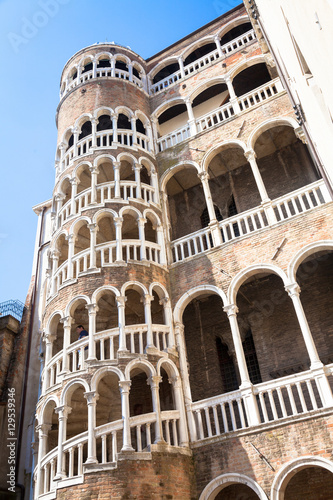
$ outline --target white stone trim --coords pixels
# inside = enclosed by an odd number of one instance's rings
[[[215,496],[222,490],[228,486],[234,484],[243,484],[247,486],[253,490],[258,496],[260,500],[267,500],[267,496],[261,487],[252,479],[245,475],[237,473],[227,473],[219,476],[211,481],[205,488],[200,495],[199,500],[214,500]]]

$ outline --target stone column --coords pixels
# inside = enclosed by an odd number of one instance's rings
[[[166,265],[167,263],[166,254],[166,250],[164,236],[163,228],[162,224],[161,224],[156,227],[157,241],[157,242],[160,247],[160,264],[162,265]]]
[[[90,205],[93,205],[97,203],[96,200],[97,196],[96,195],[97,176],[99,172],[98,168],[93,166],[94,167],[89,167],[89,169],[91,173],[91,200]]]
[[[191,136],[195,136],[197,132],[197,129],[195,120],[192,107],[192,103],[190,99],[186,99],[185,102],[187,109],[188,116],[189,118],[188,122],[190,129],[190,134]]]
[[[157,154],[159,151],[159,149],[157,141],[159,137],[159,134],[158,129],[159,131],[158,119],[154,117],[151,117],[152,126],[154,142],[153,144],[154,146],[154,152]]]
[[[147,123],[146,125],[146,129],[148,140],[148,150],[149,152],[154,151],[152,127],[151,127],[150,123]]]
[[[96,404],[99,397],[98,393],[92,392],[87,392],[83,394],[87,401],[88,411],[88,455],[85,464],[93,464],[98,463],[96,452],[96,441],[95,437],[96,419]]]
[[[137,134],[136,125],[136,121],[135,117],[131,117],[130,122],[131,120],[131,127],[133,135],[133,146],[136,147],[137,147],[138,142],[137,141]]]
[[[172,349],[176,349],[175,343],[175,339],[173,327],[173,319],[171,303],[169,298],[168,297],[164,297],[159,301],[160,305],[163,305],[164,312],[164,316],[165,324],[170,327],[169,328],[169,337],[168,348]]]
[[[50,380],[48,366],[49,363],[52,358],[52,353],[53,343],[56,337],[56,336],[50,333],[48,333],[43,336],[43,340],[45,341],[45,359],[44,376],[42,390],[43,394],[48,389],[50,384]]]
[[[210,190],[209,183],[209,176],[208,172],[204,171],[205,172],[198,172],[198,176],[201,181],[203,188],[206,203],[210,220],[209,227],[211,228],[214,244],[215,247],[223,243],[221,232],[216,218],[214,206]]]
[[[73,279],[73,260],[76,237],[74,234],[70,234],[66,236],[66,240],[68,241],[68,269],[67,278],[68,280]]]
[[[118,296],[116,298],[118,310],[118,314],[119,334],[119,352],[128,352],[126,345],[125,323],[125,304],[127,300],[127,296]]]
[[[121,451],[134,451],[134,450],[131,444],[130,422],[129,421],[130,416],[129,405],[129,394],[131,383],[130,379],[129,381],[119,381],[119,384],[121,396],[122,420],[123,420],[123,446]]]
[[[96,223],[91,223],[93,224],[88,224],[87,226],[90,231],[90,264],[89,269],[91,270],[96,269],[96,252],[95,250],[96,242],[98,227]]]
[[[59,145],[60,153],[60,169],[59,167],[60,173],[65,169],[64,160],[66,149],[67,146],[62,141]]]
[[[181,379],[177,376],[173,376],[168,380],[172,384],[174,395],[176,408],[179,412],[179,430],[180,446],[188,446],[189,440],[186,422],[186,417],[182,387]]]
[[[73,137],[73,156],[76,157],[77,157],[78,153],[78,143],[79,131],[77,127],[76,127],[72,129]]]
[[[95,78],[97,77],[97,66],[98,62],[95,58],[92,62],[93,66],[92,73],[92,77]]]
[[[74,178],[70,180],[72,189],[71,190],[71,216],[77,215],[76,214],[76,201],[75,199],[77,195],[77,188],[78,182],[76,178]]]
[[[121,162],[115,162],[113,163],[114,177],[114,181],[115,185],[114,196],[115,198],[120,199],[121,198],[120,189],[120,172]]]
[[[72,408],[68,406],[64,405],[59,407],[55,408],[56,413],[59,415],[58,444],[57,470],[56,475],[54,478],[54,481],[60,480],[67,477],[65,467],[65,463],[63,451],[63,445],[66,440],[66,436],[67,420],[68,416],[71,412]]]
[[[114,57],[111,57],[110,63],[111,65],[111,77],[115,77],[115,61]]]
[[[61,373],[64,374],[69,372],[68,356],[67,351],[68,348],[71,343],[71,326],[74,320],[72,317],[68,316],[63,318],[59,321],[64,324],[63,347],[63,356],[62,369]]]
[[[150,172],[151,178],[151,184],[154,189],[154,203],[160,205],[160,201],[159,186],[158,178],[157,174],[156,169],[152,167]]]
[[[141,200],[142,199],[141,190],[141,177],[140,179],[141,164],[135,163],[132,168],[135,174],[136,190],[136,198]]]
[[[219,57],[223,57],[223,54],[221,46],[220,39],[219,35],[215,35],[214,37],[214,41],[219,54]]]
[[[155,347],[153,341],[152,323],[151,314],[151,303],[154,299],[153,296],[149,295],[145,295],[143,299],[142,299],[144,304],[145,322],[147,325],[147,344],[146,349],[153,348]]]
[[[122,228],[123,218],[121,217],[114,217],[115,230],[116,234],[116,262],[119,263],[123,263],[122,244]]]
[[[60,255],[60,252],[57,250],[53,250],[52,255],[52,279],[51,277],[52,282],[51,289],[51,295],[53,295],[55,294],[57,290],[56,283],[56,279],[55,275],[58,268],[58,264]]]
[[[145,226],[146,220],[144,217],[140,217],[137,219],[138,225],[140,244],[140,260],[143,261],[147,261],[146,256],[145,237]]]
[[[230,76],[226,76],[225,78],[225,82],[228,88],[228,90],[230,98],[230,103],[233,107],[235,114],[239,114],[241,111],[237,96],[236,96],[232,83]]]
[[[266,203],[264,202],[270,201],[258,167],[256,160],[256,154],[253,150],[249,150],[245,152],[244,151],[244,155],[249,163],[250,163],[251,168],[261,199],[261,203]]]
[[[97,143],[96,140],[96,135],[97,129],[98,119],[93,117],[91,120],[92,128],[92,148],[95,148]]]
[[[133,82],[133,69],[132,64],[130,64],[128,65],[129,81],[132,82]]]
[[[111,113],[112,122],[113,136],[113,142],[114,144],[118,144],[118,139],[117,124],[117,120],[118,118],[116,113]]]
[[[159,385],[162,379],[162,376],[151,376],[148,380],[151,388],[152,396],[152,400],[153,410],[156,416],[155,431],[155,439],[154,443],[157,444],[161,444],[161,443],[165,444],[165,441],[163,437],[163,431],[162,424],[160,407],[159,390]]]
[[[96,332],[96,313],[97,313],[99,309],[97,305],[98,304],[88,304],[84,307],[88,310],[89,318],[89,337],[88,360],[92,361],[96,360],[95,334]]]
[[[178,58],[178,60],[181,76],[181,78],[185,78],[184,63],[183,59],[180,55]]]
[[[45,423],[37,426],[36,428],[38,432],[39,437],[38,450],[38,465],[37,470],[36,493],[36,498],[43,493],[42,488],[42,480],[41,475],[42,471],[41,466],[41,461],[44,456],[46,452],[48,433],[52,427],[51,424],[45,424]]]

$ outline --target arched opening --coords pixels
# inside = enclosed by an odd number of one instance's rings
[[[164,67],[156,73],[156,74],[153,78],[153,84],[157,83],[162,80],[166,78],[179,70],[179,64],[178,62],[174,62]]]
[[[160,373],[162,379],[159,385],[160,405],[161,411],[168,411],[176,409],[174,395],[172,385],[169,379],[168,373],[162,367]]]
[[[184,60],[184,66],[186,66],[200,58],[216,50],[216,46],[215,42],[211,42],[203,45],[194,49]]]
[[[88,429],[88,414],[87,401],[84,396],[85,390],[83,386],[78,385],[74,388],[72,393],[68,395],[67,405],[71,408],[71,412],[68,415],[66,429],[66,441],[87,431]],[[74,447],[72,461],[73,459],[73,476],[78,475],[78,466],[79,456],[78,447]],[[65,470],[69,472],[70,454],[71,452],[69,448],[68,450],[64,452],[65,456]],[[87,442],[83,446],[83,463],[87,457]]]
[[[61,318],[60,314],[56,314],[52,319],[49,326],[49,334],[54,337],[53,341],[52,342],[52,353],[51,357],[55,356],[58,352],[62,351],[63,347],[64,334],[63,323],[59,320],[61,320]]]
[[[101,203],[102,199],[102,195],[104,200],[109,198],[109,188],[110,188],[109,184],[114,182],[114,171],[113,164],[111,159],[104,158],[98,163],[97,186],[97,202]],[[114,186],[111,186],[111,198],[115,197],[114,196]],[[101,186],[106,183],[109,186]]]
[[[333,252],[328,250],[316,252],[314,249],[313,253],[305,258],[297,269],[296,280],[300,287],[301,292],[300,297],[303,307],[320,360],[325,364],[333,363],[333,290],[332,286],[333,280]]]
[[[88,227],[88,223],[86,220],[82,220],[77,226],[76,224],[75,233],[76,237],[75,240],[74,251],[74,255],[89,248],[90,246],[90,231]]]
[[[333,476],[332,472],[322,467],[314,466],[312,467],[307,467],[301,470],[292,476],[287,485],[283,496],[284,500],[309,500],[329,500],[333,498]]]
[[[160,324],[165,325],[166,321],[163,303],[160,297],[154,289],[152,293],[153,299],[151,303],[151,311],[152,323],[155,324]]]
[[[77,326],[82,325],[85,330],[89,333],[89,318],[88,311],[86,307],[87,303],[84,299],[79,299],[72,305],[70,314],[73,319],[71,329],[70,343],[76,342],[78,339],[78,334],[76,330]],[[87,358],[88,353],[86,349],[85,356]],[[71,370],[75,371],[73,365]],[[74,356],[73,359],[74,361]]]
[[[127,326],[134,325],[145,324],[145,317],[143,299],[144,301],[143,292],[133,288],[131,289],[127,289],[125,295],[127,299],[125,305],[125,325]]]
[[[141,67],[136,65],[134,62],[132,68],[133,76],[140,80],[142,80],[142,76],[144,73]]]
[[[254,149],[257,156],[257,163],[269,197],[273,199],[300,188],[317,180],[319,177],[313,162],[306,147],[296,136],[293,127],[282,125],[268,129],[259,136],[255,142]]]
[[[69,83],[73,81],[77,78],[77,68],[75,67],[73,68],[72,68],[69,74]]]
[[[85,61],[87,62],[83,63],[83,67],[81,73],[82,74],[92,70],[93,69],[93,65],[92,61]]]
[[[84,122],[81,127],[81,131],[78,138],[80,140],[92,134],[92,125],[90,120],[88,120]],[[85,150],[84,152],[86,152]]]
[[[263,85],[271,80],[271,76],[268,71],[265,63],[258,63],[247,68],[243,70],[235,76],[232,83],[235,93],[238,97],[242,96],[255,89]]]
[[[146,132],[146,130],[144,126],[142,121],[139,119],[137,119],[136,122],[136,131],[145,135],[147,135]]]
[[[47,432],[47,441],[45,449],[45,455],[51,451],[58,446],[58,427],[59,429],[58,420],[58,416],[55,411],[56,405],[55,401],[51,400],[46,405],[43,414],[43,424],[49,425],[50,427]],[[44,457],[39,457],[40,460]]]
[[[65,178],[61,184],[59,189],[60,193],[64,196],[64,198],[62,202],[62,208],[71,198],[71,184],[68,178]]]
[[[223,311],[223,304],[221,298],[216,295],[203,294],[189,302],[183,314],[184,331],[187,354],[191,392],[193,401],[209,398],[238,388],[236,381],[237,367],[235,361],[235,356],[229,322],[227,316]],[[235,366],[231,370],[231,364]]]
[[[139,234],[137,217],[136,213],[134,216],[132,213],[127,213],[123,215],[122,232],[122,238],[123,240],[132,239],[139,240]]]
[[[128,72],[128,66],[126,62],[122,60],[118,59],[117,59],[115,64],[115,68],[120,70]]]
[[[91,173],[89,167],[90,166],[86,164],[81,166],[77,172],[78,183],[77,186],[77,194],[79,194],[87,189],[91,188]]]
[[[127,160],[121,160],[120,175],[120,179],[123,180],[131,181],[135,181],[135,174],[133,168],[133,163]]]
[[[160,136],[166,135],[182,127],[187,127],[188,117],[187,109],[185,104],[179,103],[181,104],[176,104],[166,109],[158,118],[159,128],[159,132]]]
[[[68,240],[67,240],[65,235],[61,234],[57,240],[56,245],[56,250],[60,252],[58,263],[58,269],[68,258]]]
[[[225,84],[219,83],[220,84],[213,85],[204,90],[198,95],[194,98],[192,105],[194,117],[197,118],[206,114],[222,106],[228,102],[230,98],[227,86]]]
[[[112,213],[107,213],[101,216],[98,220],[98,229],[96,241],[96,266],[101,267],[105,264],[113,263],[116,259],[116,238],[115,227]],[[114,245],[104,245],[109,242],[114,242]]]
[[[97,68],[107,68],[111,67],[111,63],[109,59],[103,58],[98,61]]]
[[[97,132],[105,130],[108,130],[113,128],[111,117],[108,115],[104,114],[98,117]]]
[[[97,302],[98,310],[96,317],[96,332],[104,331],[118,327],[118,311],[116,302],[116,298],[113,292],[109,290],[105,290],[100,296]]]
[[[147,215],[147,221],[145,225],[145,241],[149,241],[152,242],[157,243],[157,239],[156,228],[153,221],[151,220],[149,215]]]
[[[252,30],[252,26],[250,22],[245,22],[231,29],[221,37],[220,42],[221,46],[222,46],[237,38],[243,34],[248,32],[248,31]]]
[[[197,170],[191,166],[186,166],[172,175],[168,181],[166,187],[166,191],[168,196],[169,214],[171,226],[172,240],[174,240],[198,230],[202,227],[201,216],[204,208],[206,208],[206,202],[200,179],[199,179]]]
[[[259,500],[258,495],[248,486],[244,484],[240,484],[234,483],[236,484],[231,484],[222,489],[214,498],[214,500]]]
[[[122,417],[121,398],[119,388],[119,378],[114,372],[109,372],[103,376],[98,383],[97,392],[99,396],[96,407],[96,424],[97,428],[110,422],[121,421]],[[112,433],[107,433],[105,437],[105,442],[104,447],[106,456],[102,457],[102,438],[96,438],[96,448],[97,458],[99,463],[115,462],[117,450],[120,450],[122,445],[122,432],[118,431],[116,435],[116,444],[112,438]]]
[[[155,432],[154,425],[140,423],[145,420],[139,416],[154,412],[153,411],[151,390],[147,374],[139,367],[132,369],[131,376],[131,388],[129,396],[130,416],[133,417],[138,417],[134,420],[140,420],[139,428],[135,425],[131,427],[131,440],[133,448],[137,451],[146,451],[148,445],[155,441]],[[138,431],[140,434],[138,437]]]

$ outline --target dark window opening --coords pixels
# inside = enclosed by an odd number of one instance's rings
[[[154,76],[153,81],[154,84],[157,83],[165,78],[166,78],[179,70],[179,64],[177,63],[173,63],[163,68]]]
[[[99,60],[97,67],[98,68],[102,68],[111,67],[111,64],[109,60],[107,59],[101,59],[103,60]]]
[[[202,92],[193,100],[192,107],[193,108],[198,105],[228,90],[226,85],[224,84],[219,84],[211,86]],[[222,101],[222,97],[221,99],[221,103],[220,101],[219,106],[221,106],[226,103],[229,99],[229,93]]]
[[[173,106],[164,111],[159,117],[158,120],[160,125],[183,113],[187,111],[186,105],[184,104],[180,104]]]
[[[88,121],[84,123],[81,128],[81,132],[78,139],[80,140],[87,136],[92,134],[92,125],[90,121]]]
[[[68,149],[73,146],[74,138],[73,134],[72,134],[69,139],[68,142],[68,146],[67,150]]]
[[[141,79],[139,72],[134,66],[132,69],[133,74],[136,78]]]
[[[208,209],[207,206],[203,211],[201,215],[201,224],[202,228],[204,228],[208,226],[210,222],[210,221]],[[223,219],[223,218],[218,207],[215,205],[214,204],[215,216],[217,221],[222,221]]]
[[[250,22],[239,25],[233,28],[221,37],[220,44],[223,45],[237,38],[243,34],[251,30],[252,26]]]
[[[84,73],[93,69],[93,65],[91,61],[90,63],[86,64],[83,69],[82,73]]]
[[[141,120],[139,119],[137,119],[136,122],[136,128],[137,132],[142,133],[142,134],[146,135],[146,131]]]
[[[255,347],[251,330],[249,330],[246,335],[245,339],[242,344],[245,358],[249,374],[250,380],[253,384],[257,384],[262,382],[259,365],[256,353]]]
[[[262,85],[270,81],[271,79],[270,75],[264,62],[245,69],[237,75],[233,80],[233,84],[234,90],[237,96],[241,96]]]
[[[131,129],[131,124],[127,116],[121,113],[118,117],[117,126],[118,129]]]
[[[99,118],[97,126],[97,131],[101,131],[110,129],[114,128],[112,126],[112,121],[109,115],[101,115]]]
[[[228,208],[228,217],[232,217],[238,214],[238,211],[235,203],[234,196],[232,196]],[[233,229],[235,237],[241,236],[240,235],[240,233],[238,223],[234,223],[233,225]]]
[[[213,51],[217,48],[215,43],[210,43],[195,49],[193,52],[188,55],[184,61],[184,66],[185,66],[193,62],[207,54]]]
[[[120,60],[117,60],[115,66],[115,68],[125,71],[128,71],[128,67],[126,63]]]
[[[229,353],[227,344],[222,343],[221,338],[217,337],[216,340],[216,346],[218,357],[221,375],[223,387],[223,393],[230,392],[238,389],[238,384],[235,367],[232,358]]]
[[[75,80],[77,77],[77,72],[75,72],[72,76],[72,80]]]

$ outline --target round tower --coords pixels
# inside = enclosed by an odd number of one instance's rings
[[[53,197],[53,223],[44,320],[45,362],[42,379],[42,389],[37,409],[39,441],[38,462],[35,471],[35,498],[82,498],[88,487],[90,497],[101,492],[120,499],[136,490],[150,499],[150,492],[184,493],[184,498],[190,496],[192,472],[182,388],[172,320],[166,252],[148,96],[145,61],[130,49],[110,44],[99,44],[82,49],[66,63],[60,82],[60,103],[57,110],[58,139],[56,153],[56,176]]]

